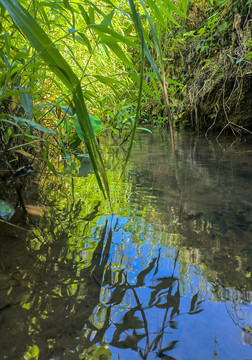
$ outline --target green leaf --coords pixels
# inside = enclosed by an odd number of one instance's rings
[[[186,15],[188,6],[188,0],[181,0],[181,4],[184,12],[184,15]]]
[[[56,47],[53,45],[51,40],[45,32],[26,10],[15,0],[0,0],[0,3],[6,8],[18,27],[25,35],[28,39],[33,47],[38,51],[39,55],[66,87],[72,93],[75,110],[83,135],[86,146],[93,166],[97,181],[102,192],[109,197],[109,187],[103,161],[101,155],[91,124],[89,115],[85,104],[80,82],[78,78],[66,60],[62,56]],[[90,14],[92,14],[92,10],[90,10]]]
[[[96,116],[94,116],[90,115],[90,119],[94,132],[96,135],[100,133],[102,129],[102,123],[100,119]]]
[[[156,98],[155,94],[146,82],[146,81],[143,80],[143,82],[142,86],[144,91],[152,97]],[[130,74],[130,76],[139,86],[140,84],[140,80],[141,82],[140,76],[136,74]]]
[[[86,27],[89,28],[90,28],[96,31],[100,36],[106,34],[108,34],[112,36],[113,37],[106,37],[107,39],[111,39],[107,41],[113,41],[113,38],[117,39],[121,42],[132,47],[136,49],[139,49],[139,45],[137,44],[136,44],[125,36],[117,32],[112,29],[106,27],[106,26],[99,24],[93,24]]]
[[[101,25],[102,25],[106,27],[110,25],[114,14],[115,9],[114,11],[114,9],[102,20]]]
[[[83,18],[87,25],[91,24],[90,23],[90,19],[88,14],[85,10],[82,5],[78,4],[79,9]]]
[[[106,3],[112,6],[116,6],[109,0],[101,0],[101,1]]]
[[[13,116],[11,117],[16,120],[17,121],[18,121],[28,124],[30,126],[31,126],[37,130],[42,131],[40,132],[56,135],[56,132],[50,129],[44,127],[39,124],[35,123],[35,122],[28,119],[21,118]]]
[[[158,79],[161,84],[163,83],[162,80],[161,74],[160,73],[152,57],[152,56],[149,51],[145,43],[144,44],[144,51],[152,67],[156,74]]]
[[[95,78],[100,82],[108,86],[116,93],[118,93],[115,87],[115,85],[121,86],[122,85],[118,80],[114,79],[110,78],[112,77],[107,77],[99,75],[91,75]]]
[[[90,6],[89,9],[89,16],[90,22],[91,24],[95,24],[95,17],[94,8]]]
[[[23,93],[25,94],[21,94],[20,97],[21,104],[27,115],[29,120],[32,120],[33,114],[33,101],[31,95],[28,93]],[[19,90],[24,91],[26,91],[27,90],[19,86]]]
[[[152,134],[152,131],[150,129],[143,127],[139,127],[135,128],[138,130],[142,130],[148,132]]]
[[[82,44],[82,45],[87,46],[89,51],[92,52],[92,47],[86,35],[82,33],[78,32],[78,33],[80,36],[80,38],[77,34],[75,37],[76,40]]]
[[[164,79],[168,82],[169,82],[175,85],[180,87],[184,87],[184,84],[176,82],[176,81],[170,78],[168,78]]]
[[[183,17],[186,17],[185,12],[183,12],[178,8],[169,0],[163,0],[166,4],[168,8],[172,10],[174,12]],[[184,11],[186,7],[187,10],[187,4],[188,0],[182,0],[182,4]]]
[[[162,59],[162,51],[160,43],[158,37],[151,19],[146,9],[142,0],[140,0],[140,2],[145,12],[147,19],[148,20],[152,35],[155,47],[155,49],[157,52],[160,63],[161,65]]]
[[[153,0],[146,0],[146,2],[155,15],[157,21],[165,27],[166,27],[166,24],[163,17],[162,16],[161,11],[160,13],[160,9]]]
[[[120,178],[121,177],[122,177],[129,159],[132,149],[136,132],[137,125],[139,118],[141,106],[141,102],[143,85],[144,65],[144,61],[145,47],[146,45],[144,40],[141,21],[140,16],[137,12],[135,6],[134,2],[133,0],[129,0],[130,5],[132,14],[131,14],[133,22],[134,22],[136,30],[137,30],[141,45],[141,53],[140,74],[140,80],[138,97],[136,113],[135,120],[133,127],[132,132],[130,143],[127,153],[124,165],[122,171]]]
[[[127,57],[122,49],[118,43],[111,38],[109,38],[106,36],[101,36],[101,41],[106,43],[106,44],[117,57],[122,61],[124,65],[134,69],[134,67],[132,63],[128,57]]]
[[[4,35],[5,46],[6,48],[8,57],[10,57],[10,53],[11,41],[10,34],[7,32],[5,32]]]
[[[179,23],[177,22],[173,16],[173,15],[170,11],[166,6],[161,6],[162,10],[162,12],[166,15],[168,19],[172,21],[176,26],[180,27]]]
[[[8,91],[4,93],[4,94],[0,96],[0,102],[7,98],[9,98],[9,97],[23,94],[27,94],[27,90],[11,90],[13,91]]]
[[[101,132],[102,128],[102,123],[100,119],[96,116],[91,116],[90,114],[90,119],[92,126],[93,129],[95,134],[97,135]],[[83,142],[84,139],[83,134],[79,123],[75,120],[78,118],[74,115],[73,117],[72,115],[72,120],[76,131],[79,137]]]
[[[219,32],[225,31],[226,30],[228,26],[228,22],[225,22],[218,27]]]

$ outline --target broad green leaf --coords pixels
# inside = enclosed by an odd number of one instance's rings
[[[102,123],[100,119],[96,116],[91,116],[90,114],[90,120],[95,134],[98,135],[102,129]],[[74,115],[73,117],[72,115],[72,120],[76,131],[79,137],[83,142],[84,139],[83,134],[79,123],[75,120],[78,118]]]
[[[97,135],[101,132],[102,128],[102,123],[100,119],[96,116],[94,116],[90,115],[90,119],[92,126],[93,129],[95,134]]]

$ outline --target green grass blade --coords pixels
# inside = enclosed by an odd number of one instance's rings
[[[141,22],[140,17],[136,10],[135,5],[133,0],[129,0],[130,5],[132,13],[132,18],[139,36],[141,44],[141,58],[140,77],[139,90],[137,106],[136,115],[131,137],[130,144],[127,153],[122,172],[120,177],[122,177],[124,173],[127,164],[132,150],[133,145],[139,117],[140,114],[141,102],[143,84],[144,66],[144,58],[145,50],[144,46],[145,44],[143,35]]]
[[[178,8],[169,0],[163,0],[166,4],[168,8],[174,12],[183,17],[186,17],[185,12],[183,12]],[[187,4],[185,4],[189,1],[185,0],[182,0],[182,5],[184,10],[185,9],[185,5],[187,9]]]
[[[25,35],[31,44],[39,54],[40,58],[49,66],[51,70],[64,84],[73,95],[73,100],[76,114],[82,130],[85,142],[93,167],[99,186],[104,195],[104,197],[106,192],[109,198],[109,191],[108,182],[103,162],[93,131],[90,121],[89,115],[85,104],[80,82],[78,78],[73,71],[71,67],[52,43],[51,39],[48,36],[26,9],[21,6],[16,0],[0,0],[0,2],[7,10],[18,27]]]
[[[165,24],[164,18],[163,18],[159,8],[155,2],[156,1],[150,0],[145,0],[149,6],[150,8],[153,12],[154,13],[157,20],[157,21],[165,27],[167,27],[166,22]]]
[[[155,47],[155,48],[157,52],[160,63],[161,65],[162,63],[162,51],[160,43],[154,26],[150,17],[142,0],[140,0],[140,2],[145,12],[146,17],[149,23],[150,28],[152,35]]]

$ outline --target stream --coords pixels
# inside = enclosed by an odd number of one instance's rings
[[[27,182],[24,200],[28,213],[25,220],[18,208],[11,221],[16,227],[0,222],[0,359],[23,359],[56,360],[67,359],[116,360],[120,359],[219,360],[252,360],[252,187],[252,140],[240,141],[233,137],[207,138],[181,132],[175,134],[177,164],[175,168],[169,135],[165,130],[154,130],[152,134],[138,130],[131,157],[123,178],[119,178],[126,152],[112,144],[104,155],[111,190],[112,214],[109,202],[102,198],[87,157],[83,156],[73,162],[61,163],[61,178],[43,174],[34,181]]]

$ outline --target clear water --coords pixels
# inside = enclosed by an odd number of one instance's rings
[[[108,203],[103,200],[97,188],[93,175],[88,171],[87,159],[73,171],[73,163],[62,169],[63,175],[72,174],[61,179],[43,178],[36,196],[24,195],[30,217],[24,221],[17,212],[12,222],[24,230],[0,223],[0,359],[165,359],[188,360],[216,359],[221,360],[252,360],[252,280],[252,213],[251,180],[252,175],[251,142],[234,142],[233,138],[226,138],[219,142],[190,134],[176,133],[177,159],[177,171],[175,171],[169,136],[165,131],[154,131],[153,135],[142,132],[138,133],[129,165],[123,179],[118,181],[125,153],[111,144],[109,154],[105,154],[112,194],[113,216]]]

